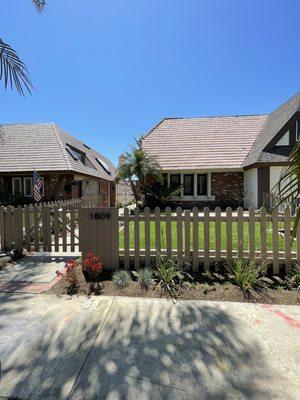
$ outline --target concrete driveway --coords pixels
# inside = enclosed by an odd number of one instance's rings
[[[0,388],[0,397],[14,396],[23,399],[214,399],[300,399],[300,306],[268,306],[238,303],[187,301],[174,304],[166,300],[101,297],[90,299],[84,297],[60,298],[53,295],[39,295],[0,293],[0,354],[2,369]]]

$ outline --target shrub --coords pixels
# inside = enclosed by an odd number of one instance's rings
[[[138,279],[138,281],[141,287],[145,289],[148,289],[151,284],[153,275],[153,271],[152,270],[148,268],[144,268],[135,273]]]
[[[88,253],[87,258],[84,259],[82,263],[82,267],[83,271],[87,273],[91,280],[95,281],[99,281],[100,276],[103,269],[103,263],[99,262],[99,257],[96,256],[92,253]]]
[[[76,266],[77,266],[76,262],[72,259],[71,259],[66,262],[65,267],[65,273],[67,285],[67,293],[70,294],[76,293],[78,288],[78,279],[76,273]],[[59,276],[65,275],[61,271],[56,271],[56,275]]]
[[[231,260],[227,262],[226,268],[232,276],[233,281],[244,291],[246,292],[256,288],[260,283],[260,279],[262,275],[266,272],[267,268],[267,264],[266,262],[259,264],[252,260],[240,258],[236,260]]]
[[[87,274],[89,278],[90,282],[90,290],[91,292],[95,292],[95,294],[99,294],[101,290],[99,282],[100,276],[102,272],[103,268],[103,263],[99,262],[99,257],[96,256],[92,253],[88,253],[87,258],[84,259],[82,263],[82,268],[83,272]]]
[[[123,288],[127,286],[130,282],[131,281],[131,277],[128,271],[124,270],[119,270],[114,273],[112,278],[113,280],[113,281],[118,288]]]
[[[184,285],[185,286],[190,286],[193,279],[191,275],[186,272],[184,264],[179,264],[178,259],[169,259],[165,257],[160,256],[155,273],[158,282],[158,286],[160,286],[172,296],[172,297],[176,295],[180,286]]]

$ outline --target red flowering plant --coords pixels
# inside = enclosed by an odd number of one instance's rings
[[[100,291],[100,283],[99,285],[100,276],[104,267],[103,263],[99,261],[99,257],[95,256],[91,251],[83,261],[82,264],[82,269],[84,274],[88,279],[90,282],[90,290],[93,291],[98,294]]]
[[[64,275],[67,283],[67,292],[68,294],[72,294],[76,292],[78,287],[78,279],[76,273],[76,266],[77,266],[76,262],[72,259],[71,259],[66,262],[65,267],[65,272],[56,271],[56,275],[60,277]]]

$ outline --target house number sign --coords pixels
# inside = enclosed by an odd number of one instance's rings
[[[105,220],[105,219],[109,220],[111,218],[111,214],[109,213],[99,212],[101,213],[91,213],[91,220]]]

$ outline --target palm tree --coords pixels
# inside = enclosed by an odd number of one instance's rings
[[[282,172],[278,183],[275,188],[275,199],[274,203],[273,208],[277,208],[283,204],[286,206],[293,208],[297,205],[300,197],[300,142],[298,142],[290,155],[288,160]],[[300,208],[297,209],[296,214],[293,230],[293,237],[295,237],[296,233],[297,226],[299,222],[300,216]]]
[[[123,180],[128,181],[130,185],[136,202],[137,202],[146,194],[149,181],[162,182],[163,179],[160,168],[158,164],[154,158],[148,155],[146,151],[142,147],[142,138],[138,139],[135,139],[136,145],[131,147],[131,151],[126,153],[125,152],[124,160],[123,164],[118,166],[117,173],[116,182]]]

